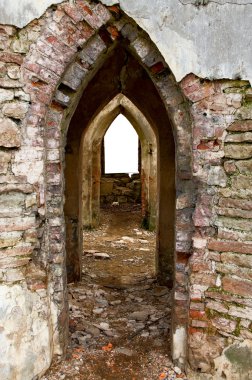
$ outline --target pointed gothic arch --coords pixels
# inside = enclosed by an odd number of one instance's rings
[[[173,283],[175,291],[174,301],[173,342],[174,359],[184,362],[186,355],[186,338],[187,316],[178,314],[176,309],[180,310],[183,304],[186,312],[188,302],[186,281],[184,287],[179,285],[176,292],[175,271],[175,264],[181,260],[188,260],[191,248],[192,227],[190,225],[193,209],[180,204],[176,213],[176,220],[165,211],[165,207],[175,212],[174,165],[171,169],[173,175],[167,175],[167,170],[171,156],[174,164],[173,138],[176,146],[176,191],[180,198],[189,186],[193,190],[191,163],[191,120],[186,103],[178,85],[160,53],[147,35],[116,7],[107,8],[98,3],[92,5],[88,12],[78,3],[74,5],[64,4],[58,6],[45,16],[45,25],[37,41],[32,47],[22,66],[22,72],[26,85],[26,92],[32,96],[28,119],[34,119],[33,125],[44,129],[45,181],[40,190],[41,197],[46,203],[43,225],[44,231],[44,254],[41,258],[45,263],[48,273],[48,291],[50,302],[50,315],[53,344],[53,354],[62,354],[65,350],[67,339],[66,263],[66,242],[69,249],[75,251],[80,242],[78,220],[73,213],[64,218],[64,184],[67,176],[64,170],[66,153],[68,162],[76,147],[68,143],[70,125],[76,116],[77,107],[81,104],[90,123],[119,92],[126,96],[131,95],[130,100],[146,117],[156,134],[158,121],[166,125],[156,139],[160,148],[158,167],[160,174],[157,199],[164,207],[160,207],[159,224],[159,245],[158,249],[160,266],[167,269],[164,277],[167,283]],[[107,96],[103,97],[98,105],[89,110],[83,105],[83,94],[94,77],[114,53],[118,49],[121,62],[117,90],[109,86]],[[162,110],[160,116],[155,110],[156,103],[140,100],[142,81],[137,77],[140,95],[134,94],[132,81],[127,85],[127,66],[123,63],[132,57],[137,63],[136,67],[139,72],[144,72],[159,100]],[[188,231],[186,236],[179,230],[182,223],[188,223]],[[78,184],[74,174],[72,183],[66,182],[73,190]],[[73,159],[72,165],[77,173],[79,167],[79,160]],[[73,270],[78,275],[80,269],[78,264]],[[169,247],[164,237],[168,234]],[[51,72],[51,67],[55,68],[56,75]],[[80,137],[76,135],[76,141],[80,142]],[[170,152],[166,158],[162,154]],[[41,66],[35,64],[39,60]],[[130,112],[129,119],[133,117]]]

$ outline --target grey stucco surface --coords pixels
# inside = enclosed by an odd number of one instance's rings
[[[226,78],[233,79],[237,78],[248,79],[252,84],[252,0],[221,0],[209,1],[207,5],[196,6],[195,3],[204,1],[182,0],[101,0],[104,4],[109,5],[119,3],[124,12],[135,20],[147,33],[160,50],[178,81],[191,72],[201,77],[211,79]],[[0,23],[10,24],[22,27],[33,19],[41,16],[49,5],[62,2],[58,0],[0,0]]]

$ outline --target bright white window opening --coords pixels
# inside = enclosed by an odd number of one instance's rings
[[[105,165],[105,173],[127,173],[131,174],[134,173],[138,173],[138,136],[128,119],[121,114],[116,117],[116,118],[111,124],[104,137]]]

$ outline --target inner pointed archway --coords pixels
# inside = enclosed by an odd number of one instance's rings
[[[154,229],[155,225],[157,210],[157,144],[155,135],[150,124],[140,110],[123,94],[118,94],[94,119],[83,136],[82,147],[83,156],[82,161],[82,176],[83,180],[82,185],[82,222],[84,228],[93,228],[99,225],[100,195],[101,161],[101,145],[105,134],[112,122],[116,117],[122,113],[127,117],[138,134],[141,145],[141,157],[142,207],[142,217],[146,219],[149,228]],[[152,150],[150,155],[150,145]]]

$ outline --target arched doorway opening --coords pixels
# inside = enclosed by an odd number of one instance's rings
[[[23,66],[24,77],[27,82],[26,88],[33,102],[31,109],[38,117],[37,124],[42,122],[45,129],[45,163],[47,172],[44,189],[46,206],[45,219],[44,251],[48,252],[48,292],[50,296],[51,320],[54,344],[53,353],[60,353],[64,351],[67,340],[67,318],[65,252],[67,253],[68,281],[77,281],[80,277],[80,266],[79,253],[82,246],[80,229],[83,225],[80,216],[80,197],[82,186],[79,176],[81,166],[80,155],[80,146],[83,131],[116,95],[123,94],[143,113],[152,127],[157,139],[157,192],[158,212],[157,225],[158,235],[157,244],[158,270],[159,278],[169,285],[175,284],[174,307],[173,339],[175,358],[183,362],[186,355],[186,335],[188,291],[185,267],[190,255],[192,230],[190,223],[193,209],[186,201],[187,190],[193,191],[191,163],[191,123],[186,103],[174,78],[159,52],[146,34],[140,29],[116,7],[109,10],[100,4],[94,5],[88,14],[83,14],[79,25],[79,18],[75,20],[81,31],[73,35],[70,29],[64,28],[69,22],[69,15],[74,10],[80,11],[79,3],[73,6],[63,5],[57,16],[68,15],[58,20],[62,27],[53,30],[46,28],[42,31],[41,39],[46,40],[51,49],[45,54],[50,54],[50,66],[54,62],[58,69],[58,75],[46,77],[45,71],[37,72],[37,66],[30,63],[37,61],[37,55],[41,56],[41,62],[48,64],[40,50],[44,47],[39,43],[33,47]],[[177,204],[176,223],[174,218],[175,200],[175,148],[176,144],[176,184],[177,196],[182,200]],[[175,268],[183,274],[184,281],[174,281],[175,270],[174,259],[179,265]],[[56,51],[62,53],[62,65],[58,64],[58,56],[54,51],[56,45]],[[93,29],[88,27],[85,16],[91,22]]]
[[[166,127],[170,123],[164,106],[154,86],[143,68],[138,63],[135,58],[121,47],[117,47],[88,85],[81,98],[68,128],[67,145],[67,151],[73,151],[66,154],[66,167],[65,171],[66,187],[66,198],[65,207],[66,223],[68,219],[68,213],[70,212],[70,223],[67,223],[67,228],[73,226],[73,221],[79,219],[83,221],[73,228],[74,233],[83,228],[95,227],[99,222],[101,158],[101,145],[104,134],[111,123],[118,114],[124,113],[136,130],[143,145],[142,150],[143,185],[142,190],[146,199],[142,203],[145,213],[151,220],[150,224],[155,224],[156,214],[158,214],[158,245],[157,249],[158,271],[160,278],[171,286],[173,282],[174,232],[175,202],[175,152],[172,129]],[[74,266],[79,274],[82,244],[74,235],[67,237],[68,264],[69,274],[74,279]],[[92,99],[91,106],[94,110],[94,115],[90,115],[91,123],[87,118],[87,113],[89,109],[87,99]],[[118,87],[122,86],[122,70],[127,73],[127,78],[123,79],[123,91],[118,94]],[[82,172],[82,185],[76,167]],[[76,170],[76,183],[73,182],[73,170]],[[108,101],[108,88],[110,94],[115,96]],[[73,242],[78,246],[73,248],[68,242]],[[153,154],[148,154],[151,143]],[[160,207],[161,202],[165,202],[165,206]],[[97,96],[97,87],[99,87],[99,96]],[[162,170],[167,175],[161,176]],[[78,197],[76,191],[79,187],[79,193]],[[83,233],[79,232],[79,240]],[[111,76],[115,79],[111,83]],[[69,191],[68,186],[72,187]]]

